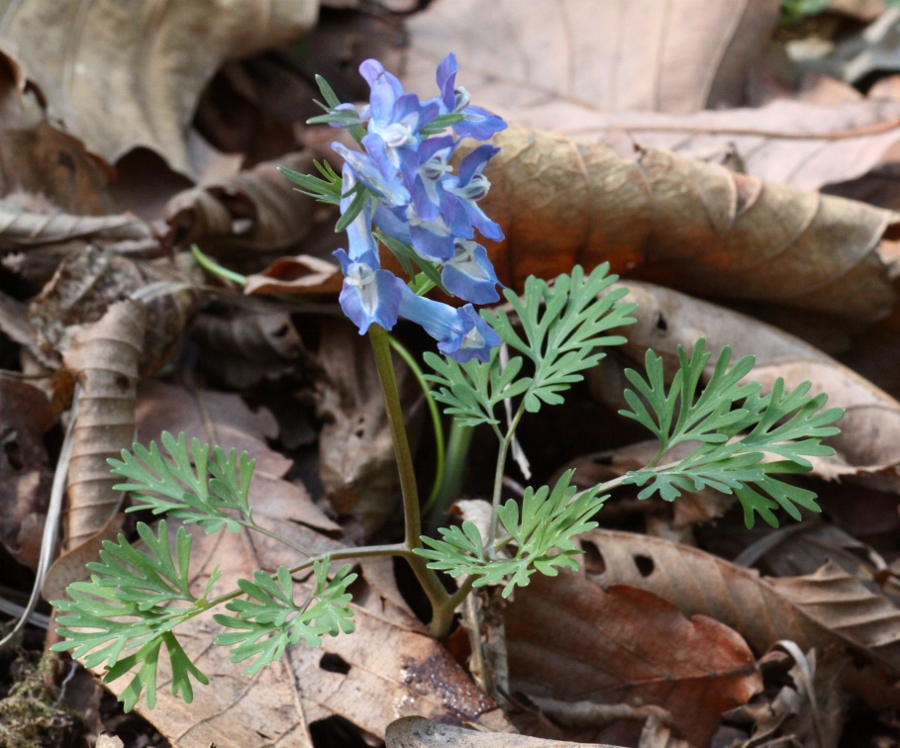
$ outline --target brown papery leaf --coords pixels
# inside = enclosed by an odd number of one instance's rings
[[[570,102],[610,110],[687,111],[740,104],[746,67],[762,53],[778,21],[780,6],[776,0],[738,0],[710,5],[702,0],[674,0],[662,4],[653,0],[571,0],[561,5],[523,4],[517,0],[496,0],[488,4],[477,0],[438,0],[409,21],[411,48],[403,81],[406,89],[427,98],[435,88],[435,69],[438,61],[451,51],[456,53],[463,71],[457,83],[472,92],[474,104],[490,108],[515,108],[552,102],[560,122],[565,120]]]
[[[671,713],[674,726],[693,744],[706,745],[721,722],[721,712],[745,703],[763,687],[751,650],[734,630],[702,614],[687,620],[672,603],[634,587],[617,586],[606,592],[579,573],[562,573],[555,580],[536,573],[529,586],[518,590],[505,616],[511,687],[520,692],[567,701],[589,700],[602,704],[659,705]],[[590,740],[595,734],[579,733],[575,739]]]
[[[883,596],[873,593],[859,581],[829,562],[813,575],[790,578],[762,578],[756,571],[737,566],[701,550],[650,536],[604,530],[595,530],[582,536],[582,545],[587,547],[591,564],[599,573],[587,576],[602,585],[631,585],[653,593],[677,606],[684,615],[706,615],[733,627],[758,651],[764,652],[780,640],[791,640],[804,650],[814,647],[821,652],[836,645],[858,652],[896,676],[900,674],[900,611]]]
[[[312,155],[296,152],[275,161],[267,162],[222,181],[206,184],[176,195],[166,204],[164,216],[169,226],[168,241],[174,246],[183,248],[197,242],[205,252],[218,255],[248,251],[268,252],[284,249],[301,241],[310,231],[315,200],[299,193],[278,170],[280,166],[305,174],[312,171]]]
[[[343,281],[343,275],[338,265],[307,255],[301,255],[293,257],[284,257],[277,260],[262,272],[248,276],[243,288],[245,294],[250,295],[273,294],[287,294],[292,296],[307,297],[335,296],[340,292]]]
[[[280,748],[311,748],[310,723],[338,714],[375,735],[382,735],[390,720],[409,714],[421,714],[444,721],[472,721],[494,730],[509,729],[505,718],[418,621],[397,608],[389,618],[354,605],[356,634],[326,637],[321,648],[313,649],[300,644],[252,679],[242,673],[248,663],[228,663],[229,650],[211,645],[212,638],[223,630],[208,617],[194,618],[176,631],[191,659],[216,680],[209,687],[197,686],[190,706],[170,694],[168,661],[161,661],[157,707],[149,711],[141,700],[136,709],[177,745],[232,745],[253,748],[276,745]],[[316,554],[344,546],[317,529],[336,529],[299,485],[289,497],[272,479],[257,483],[258,477],[286,471],[292,462],[267,448],[264,440],[278,435],[274,417],[264,409],[252,413],[237,396],[149,383],[137,408],[140,440],[145,443],[165,429],[248,452],[258,461],[249,497],[256,522]],[[190,579],[200,588],[217,566],[223,573],[216,592],[231,589],[238,577],[250,577],[254,570],[296,565],[304,557],[265,535],[225,532],[212,534],[194,533]],[[109,684],[116,693],[127,686],[128,677]],[[295,594],[302,599],[302,587]]]
[[[0,40],[4,49],[19,61],[27,77],[40,87],[53,118],[65,122],[68,131],[85,142],[88,149],[113,163],[135,147],[147,147],[160,153],[174,170],[196,179],[209,146],[199,148],[186,137],[199,95],[224,60],[241,57],[300,38],[315,22],[318,4],[315,0],[274,0],[263,8],[254,0],[224,3],[219,0],[159,4],[148,0],[123,6],[113,0],[59,5],[55,0],[0,1]]]
[[[5,375],[0,378],[0,421],[3,425],[3,433],[0,437],[0,522],[0,542],[17,561],[33,569],[37,567],[43,522],[47,506],[52,478],[43,436],[55,423],[55,415],[45,395],[34,386]]]
[[[128,300],[112,305],[101,320],[84,328],[77,334],[64,358],[64,364],[82,388],[76,423],[72,434],[72,455],[67,478],[67,505],[65,519],[65,549],[71,551],[96,534],[109,521],[121,499],[121,493],[112,489],[121,479],[111,474],[107,458],[119,458],[121,450],[131,448],[135,430],[134,411],[139,362],[142,356],[147,322],[146,310],[141,303]]]
[[[147,305],[149,334],[145,342],[142,370],[153,371],[164,363],[179,340],[187,323],[200,301],[200,295],[194,288],[196,268],[190,255],[180,255],[174,264],[168,260],[150,262],[133,260],[102,249],[92,244],[79,253],[64,259],[50,283],[29,303],[28,320],[37,331],[38,340],[46,352],[65,352],[79,326],[100,320],[111,304],[153,283],[165,283],[168,290],[149,299]]]
[[[388,725],[385,740],[387,748],[565,748],[571,746],[582,745],[588,748],[617,748],[607,744],[577,744],[563,741],[547,740],[527,736],[484,732],[434,722],[418,716],[400,718]]]
[[[198,349],[198,365],[218,382],[240,390],[267,379],[275,379],[296,367],[303,350],[302,341],[288,312],[263,309],[247,309],[237,306],[227,317],[203,312],[194,317],[190,334]]]
[[[778,303],[861,319],[874,319],[888,313],[893,297],[879,242],[886,230],[898,223],[898,214],[857,202],[777,185],[734,173],[718,165],[692,161],[664,151],[644,150],[637,161],[624,160],[602,145],[589,145],[544,132],[510,128],[493,138],[501,150],[488,171],[493,186],[483,205],[485,212],[500,223],[508,239],[490,252],[500,279],[518,289],[530,273],[547,279],[579,263],[589,269],[608,259],[616,272],[707,295]]]
[[[896,470],[900,463],[900,403],[852,371],[803,341],[776,328],[749,317],[659,286],[629,281],[621,284],[630,289],[628,299],[639,304],[633,315],[638,322],[624,330],[629,340],[621,349],[642,368],[645,351],[650,348],[663,357],[667,371],[673,374],[677,365],[677,349],[680,344],[691,351],[698,338],[705,338],[712,367],[724,346],[731,346],[733,361],[750,354],[756,356],[756,364],[746,379],[761,382],[765,391],[769,391],[780,376],[790,390],[807,380],[812,381],[812,393],[828,392],[828,406],[845,408],[845,414],[838,424],[842,432],[828,441],[839,453],[840,460],[814,460],[815,471],[828,479],[844,474],[871,474],[865,480],[891,490],[900,488]],[[872,439],[873,431],[880,438]]]
[[[510,120],[529,127],[552,129],[567,136],[605,144],[627,158],[637,147],[676,151],[683,156],[706,160],[717,153],[732,152],[737,171],[801,189],[816,190],[829,185],[855,179],[884,164],[895,163],[897,147],[900,143],[900,102],[865,99],[836,105],[828,105],[780,99],[760,108],[697,112],[689,114],[613,113],[586,109],[579,115],[573,112],[563,120],[558,119],[558,110],[543,108],[509,114]]]
[[[0,249],[26,251],[30,248],[56,244],[76,239],[86,240],[90,239],[106,242],[129,242],[153,247],[158,243],[149,224],[133,215],[104,216],[100,217],[76,215],[65,213],[43,213],[28,211],[6,199],[0,202]]]
[[[324,324],[319,359],[325,375],[317,385],[318,415],[325,423],[320,434],[319,448],[321,477],[331,503],[340,514],[355,516],[362,524],[368,538],[396,508],[400,496],[398,470],[379,377],[368,342],[353,326],[342,321]],[[408,428],[415,423],[413,403],[421,391],[399,356],[394,355],[394,364]],[[409,437],[414,441],[418,433],[412,432]]]

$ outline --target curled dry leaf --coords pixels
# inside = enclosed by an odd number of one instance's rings
[[[27,251],[33,248],[66,242],[76,239],[119,244],[128,243],[134,246],[159,246],[151,227],[148,223],[130,214],[98,217],[56,212],[39,212],[28,210],[11,200],[0,200],[0,251],[12,250]]]
[[[477,731],[451,725],[438,723],[420,716],[411,716],[398,719],[388,725],[385,738],[387,748],[566,748],[581,745],[587,748],[617,748],[607,744],[577,744],[563,741],[549,740],[520,735]]]
[[[656,705],[668,710],[678,731],[693,744],[705,745],[720,724],[721,712],[747,702],[763,686],[751,651],[737,632],[705,615],[695,615],[688,621],[671,602],[634,587],[616,586],[605,592],[579,573],[562,573],[555,579],[535,574],[529,586],[518,590],[505,615],[510,684],[515,691],[569,701],[589,700],[604,704]],[[585,741],[600,737],[594,733],[568,732],[566,736]]]
[[[381,737],[390,720],[413,713],[455,723],[471,721],[493,730],[509,729],[505,718],[418,621],[397,608],[389,618],[354,605],[356,633],[325,639],[320,650],[302,645],[289,649],[283,658],[251,679],[242,673],[247,664],[228,663],[229,650],[208,645],[220,627],[207,617],[196,618],[175,630],[189,655],[206,674],[215,675],[214,685],[197,688],[190,706],[171,695],[168,685],[169,663],[161,660],[157,707],[150,712],[140,701],[136,708],[175,744],[183,745],[239,745],[245,748],[307,748],[313,745],[309,732],[311,722],[338,715]],[[336,529],[299,485],[289,498],[270,480],[257,483],[259,477],[289,468],[290,461],[267,448],[264,440],[276,436],[275,419],[264,409],[253,414],[237,396],[167,386],[149,382],[136,409],[141,442],[147,443],[165,429],[250,452],[258,461],[250,496],[255,521],[315,553],[341,548],[343,544],[322,534],[321,529]],[[298,554],[264,535],[222,532],[209,535],[194,531],[190,580],[200,588],[217,566],[223,575],[215,588],[222,593],[258,568],[270,569],[299,562]],[[116,693],[127,685],[127,677],[110,684]]]
[[[340,267],[333,263],[308,255],[301,255],[293,257],[283,257],[278,259],[262,272],[248,276],[244,286],[244,293],[249,295],[270,294],[287,294],[293,296],[306,297],[335,296],[341,291],[343,276]]]
[[[644,149],[636,161],[622,159],[605,146],[579,143],[553,134],[513,127],[493,139],[502,149],[490,166],[491,189],[483,209],[500,223],[508,239],[490,252],[500,278],[518,288],[530,274],[548,278],[580,264],[588,268],[609,260],[614,271],[705,295],[779,303],[867,321],[888,313],[893,297],[888,275],[888,258],[882,256],[878,242],[888,229],[897,229],[898,214],[856,202],[776,185],[731,172],[719,165],[687,160],[673,153]]]
[[[64,549],[71,551],[99,532],[115,512],[121,500],[121,493],[112,489],[121,479],[111,474],[107,459],[116,458],[133,443],[135,427],[134,414],[139,363],[142,357],[148,316],[143,304],[130,300],[114,303],[99,321],[83,328],[76,334],[62,361],[82,389],[77,418],[72,435],[72,454],[67,477],[67,504],[64,527]]]
[[[0,377],[0,423],[4,424],[0,438],[0,539],[5,549],[19,562],[35,570],[38,562],[42,530],[52,479],[43,436],[55,423],[55,415],[45,395],[32,385],[5,375]]]
[[[312,157],[305,153],[295,153],[278,160],[267,162],[222,181],[203,185],[180,193],[171,198],[165,207],[164,216],[169,226],[167,241],[173,246],[183,248],[197,242],[205,252],[216,255],[249,251],[272,252],[292,246],[304,238],[310,230],[315,202],[312,198],[298,193],[287,179],[277,170],[280,166],[302,173],[313,171]]]
[[[776,328],[749,317],[659,286],[630,281],[624,284],[629,290],[628,300],[639,304],[633,315],[638,321],[627,329],[628,342],[620,349],[641,367],[647,347],[663,357],[667,370],[674,372],[679,344],[690,351],[698,338],[705,338],[714,363],[724,346],[731,346],[733,360],[748,355],[756,356],[756,364],[748,378],[761,383],[767,392],[780,376],[791,389],[807,380],[812,381],[812,393],[827,392],[829,405],[846,409],[839,425],[841,433],[828,441],[837,450],[839,459],[815,459],[814,471],[823,477],[834,478],[844,474],[866,476],[866,481],[891,490],[900,488],[897,469],[900,464],[900,403],[852,371],[803,341]]]
[[[191,338],[197,344],[198,365],[218,382],[240,391],[265,379],[275,379],[297,366],[298,360],[304,351],[302,341],[287,312],[237,306],[224,316],[203,312],[194,317],[191,327]]]
[[[571,0],[559,5],[522,4],[514,0],[500,0],[487,4],[474,0],[438,0],[409,21],[411,47],[403,80],[406,88],[427,98],[435,87],[434,72],[437,62],[451,51],[456,53],[465,73],[458,80],[473,94],[473,102],[512,114],[552,102],[557,122],[565,122],[569,108],[583,106],[605,110],[691,111],[739,104],[748,65],[761,55],[779,18],[780,4],[775,0],[738,0],[711,6],[702,0],[675,0],[663,4],[649,0]]]
[[[108,192],[112,171],[108,164],[88,151],[81,141],[45,122],[27,128],[8,130],[0,134],[0,194],[6,196],[16,190],[45,196],[52,204],[70,214],[100,216],[110,212],[111,204]]]
[[[147,307],[149,333],[144,345],[144,354],[141,363],[142,371],[153,370],[164,364],[174,347],[180,341],[183,330],[200,301],[200,294],[194,289],[196,268],[190,255],[180,255],[174,264],[167,260],[151,262],[128,259],[89,244],[82,252],[63,261],[49,284],[30,303],[28,313],[29,322],[36,329],[39,342],[47,354],[64,353],[80,326],[99,320],[106,312],[111,303],[130,297],[133,293],[151,284],[162,283],[161,293],[148,300]]]
[[[224,60],[242,57],[300,38],[315,23],[318,6],[317,0],[274,0],[263,8],[254,0],[227,2],[220,0],[159,4],[146,0],[124,6],[112,0],[80,4],[59,4],[54,0],[3,1],[0,5],[0,44],[21,64],[26,76],[40,88],[53,118],[64,122],[68,131],[83,140],[88,149],[113,163],[135,147],[147,147],[161,154],[174,170],[196,179],[209,146],[198,150],[186,135],[201,92]]]
[[[582,536],[581,543],[588,551],[594,573],[587,576],[602,585],[630,585],[653,593],[675,605],[685,615],[709,616],[734,628],[759,652],[764,652],[780,640],[789,639],[805,650],[814,647],[821,652],[835,645],[859,653],[895,677],[900,674],[900,611],[883,596],[876,594],[834,564],[828,563],[814,574],[795,578],[762,578],[756,571],[737,566],[701,550],[650,536],[604,530],[595,530]]]

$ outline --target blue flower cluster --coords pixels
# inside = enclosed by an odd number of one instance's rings
[[[487,194],[490,184],[483,172],[488,162],[499,150],[487,144],[476,147],[461,160],[456,176],[449,162],[462,137],[485,140],[508,126],[502,119],[470,104],[467,90],[454,87],[458,65],[453,53],[441,62],[436,73],[440,96],[422,103],[416,95],[405,93],[399,80],[374,59],[363,62],[359,70],[372,89],[368,106],[340,105],[332,111],[341,115],[340,127],[366,126],[361,142],[364,152],[351,150],[336,142],[332,148],[343,157],[341,214],[352,207],[359,212],[347,228],[348,249],[335,252],[345,276],[339,303],[363,334],[373,322],[390,331],[400,316],[421,325],[437,341],[439,350],[461,363],[474,359],[488,361],[491,349],[501,343],[499,337],[481,318],[470,303],[459,309],[419,296],[391,272],[381,268],[373,226],[423,260],[440,268],[444,289],[466,301],[482,304],[499,300],[498,280],[485,248],[475,241],[475,231],[494,241],[504,238],[499,225],[488,218],[476,203]],[[360,211],[357,196],[364,187],[365,201]]]

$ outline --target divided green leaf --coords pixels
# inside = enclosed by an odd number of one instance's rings
[[[125,511],[151,510],[154,515],[167,514],[186,523],[197,523],[209,533],[225,528],[237,533],[243,524],[234,514],[250,522],[252,512],[247,499],[255,462],[245,451],[238,459],[234,449],[227,454],[218,446],[213,449],[213,461],[209,460],[210,446],[193,439],[189,452],[184,434],[180,434],[177,440],[168,432],[163,432],[161,440],[170,459],[164,459],[156,442],[151,442],[149,449],[138,443],[133,444],[133,454],[123,449],[121,461],[110,458],[111,472],[124,478],[129,482],[116,485],[114,489],[131,492],[136,503]]]
[[[294,598],[293,581],[290,570],[283,566],[278,569],[276,579],[261,571],[255,572],[253,581],[242,579],[237,583],[248,598],[233,600],[225,606],[237,616],[214,615],[217,622],[236,631],[219,634],[214,643],[233,648],[230,662],[242,662],[252,657],[256,658],[245,672],[249,675],[255,675],[264,667],[281,658],[287,646],[296,645],[302,638],[310,647],[319,647],[323,635],[337,636],[340,632],[351,633],[355,628],[352,620],[353,612],[349,607],[351,595],[345,590],[358,576],[350,573],[351,565],[344,565],[330,581],[328,575],[329,561],[325,560],[314,562],[314,587],[304,601],[298,604]]]
[[[740,384],[755,364],[753,356],[744,357],[729,369],[731,349],[724,348],[706,385],[698,392],[700,381],[711,354],[705,351],[705,340],[699,340],[690,356],[679,346],[679,367],[667,391],[663,374],[662,359],[648,349],[646,356],[646,380],[631,369],[625,374],[636,390],[626,390],[625,398],[630,408],[619,413],[644,425],[661,443],[656,457],[647,468],[629,473],[625,482],[645,487],[638,497],[644,499],[658,492],[663,499],[671,502],[685,491],[698,491],[707,487],[738,496],[744,508],[746,526],[752,527],[757,513],[771,526],[778,526],[772,508],[782,507],[793,519],[802,519],[797,505],[819,512],[814,493],[778,479],[772,476],[808,472],[812,466],[806,456],[831,456],[835,451],[821,440],[840,432],[833,424],[844,414],[838,407],[822,411],[828,395],[808,396],[811,385],[806,381],[788,393],[779,377],[770,393],[764,395],[758,383]],[[687,458],[661,467],[656,466],[671,448],[683,442],[700,442],[696,450]]]
[[[498,541],[494,547],[485,547],[478,529],[471,521],[463,522],[461,527],[439,528],[442,539],[420,538],[427,548],[414,549],[414,553],[429,560],[429,568],[446,572],[452,576],[470,575],[477,578],[473,586],[498,585],[506,582],[502,595],[507,598],[516,586],[527,586],[533,573],[538,571],[548,576],[556,576],[560,568],[578,569],[573,557],[581,553],[573,538],[598,526],[589,519],[601,508],[607,496],[598,497],[596,488],[577,494],[576,488],[570,484],[574,469],[562,474],[552,491],[546,485],[536,490],[529,487],[524,494],[521,509],[516,501],[511,499],[498,509],[500,522],[508,535]],[[500,549],[509,544],[515,545],[515,553],[511,558],[499,553]]]
[[[559,275],[553,285],[531,276],[526,282],[524,294],[521,298],[507,289],[503,294],[520,319],[524,339],[502,309],[496,313],[484,312],[483,316],[505,343],[524,355],[512,357],[502,372],[496,351],[488,363],[473,361],[462,364],[426,353],[425,359],[436,373],[427,377],[441,388],[434,396],[448,407],[446,412],[459,418],[466,425],[499,424],[493,413],[497,403],[522,395],[524,410],[534,413],[540,410],[542,403],[559,404],[563,402],[561,393],[583,378],[582,372],[596,365],[605,355],[599,348],[624,343],[626,339],[619,335],[608,335],[607,331],[636,321],[629,315],[635,304],[619,302],[628,289],[607,290],[618,276],[608,276],[609,264],[604,262],[585,279],[583,269],[576,265],[571,275]],[[524,363],[523,356],[533,364],[533,375],[518,378]]]
[[[156,671],[160,649],[164,644],[169,654],[173,673],[173,693],[180,693],[188,703],[193,699],[191,677],[206,685],[208,679],[189,659],[171,631],[177,625],[193,615],[201,608],[219,575],[217,570],[207,582],[203,596],[199,599],[189,590],[189,561],[192,538],[182,527],[176,533],[174,558],[171,551],[166,521],[161,521],[156,535],[145,523],[138,523],[137,529],[148,550],[132,547],[121,534],[117,543],[104,541],[99,562],[88,563],[88,568],[92,573],[90,582],[75,582],[67,588],[68,599],[51,602],[61,612],[59,634],[66,639],[52,646],[53,651],[72,651],[73,657],[84,657],[87,668],[106,663],[107,671],[103,682],[111,682],[134,668],[139,668],[132,681],[120,697],[127,711],[131,710],[145,689],[149,708],[154,706],[156,698]]]

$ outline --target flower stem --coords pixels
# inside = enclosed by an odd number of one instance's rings
[[[408,551],[421,547],[421,523],[419,499],[413,463],[404,421],[387,332],[377,324],[371,324],[368,332],[381,382],[384,396],[387,416],[399,472],[405,523],[405,546]],[[439,614],[449,596],[434,571],[427,568],[425,560],[410,553],[407,560],[431,603],[433,613],[432,628],[438,623]]]

